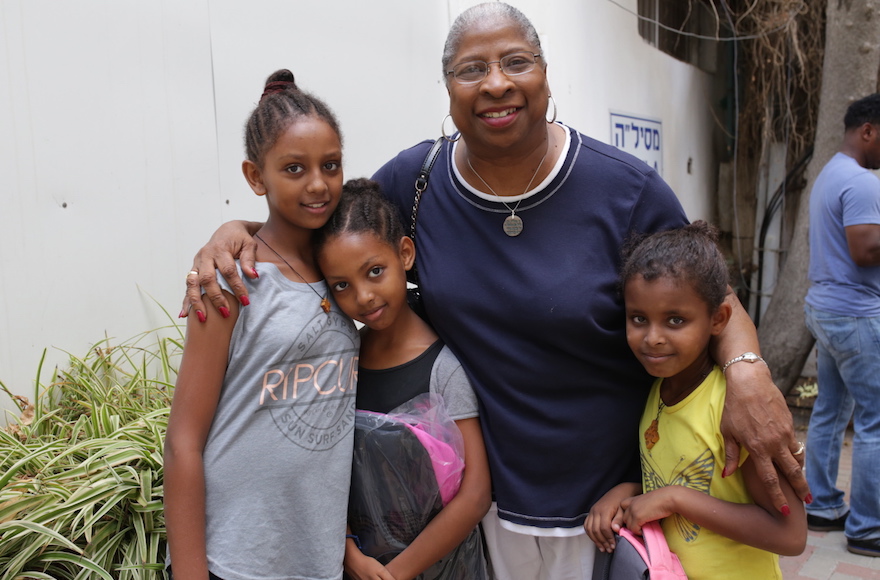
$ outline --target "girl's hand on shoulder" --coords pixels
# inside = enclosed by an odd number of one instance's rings
[[[642,525],[647,522],[659,520],[676,513],[675,500],[679,486],[666,486],[647,493],[626,499],[621,502],[625,526],[635,534],[641,534]]]
[[[354,580],[395,580],[394,576],[380,563],[375,559],[359,552],[356,554],[351,554],[347,552],[344,561],[344,568],[346,573]]]
[[[601,552],[613,552],[615,548],[615,533],[620,531],[623,521],[623,511],[621,507],[622,501],[641,492],[641,486],[636,483],[628,482],[619,484],[610,490],[599,500],[593,505],[584,524],[585,531]]]

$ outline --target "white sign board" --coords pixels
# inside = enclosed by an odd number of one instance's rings
[[[620,149],[627,152],[644,161],[662,176],[662,122],[658,120],[612,112],[610,116],[611,126],[611,144]]]

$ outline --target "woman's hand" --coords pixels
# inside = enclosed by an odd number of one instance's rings
[[[742,362],[731,365],[726,372],[728,387],[720,429],[725,439],[726,463],[722,476],[728,476],[736,470],[740,460],[740,444],[748,450],[756,470],[776,509],[780,511],[789,503],[781,488],[778,473],[782,473],[800,498],[809,504],[812,498],[802,469],[804,457],[803,452],[794,455],[800,446],[795,437],[791,414],[780,391],[773,383],[767,366],[760,362],[751,364]]]
[[[246,288],[238,274],[234,260],[238,258],[246,275],[251,278],[258,278],[258,273],[254,267],[257,245],[252,236],[263,224],[254,222],[232,221],[221,225],[208,242],[195,256],[192,269],[186,277],[186,292],[179,318],[187,317],[193,309],[201,323],[207,319],[207,311],[202,300],[202,287],[212,303],[225,318],[228,314],[230,306],[220,286],[217,282],[215,270],[219,270],[229,284],[240,303],[244,306],[249,304]]]
[[[622,501],[640,493],[642,488],[638,483],[627,482],[618,485],[611,489],[593,505],[584,523],[584,527],[587,534],[601,552],[613,552],[616,546],[614,535],[621,529],[623,522],[623,511],[621,507]]]
[[[782,394],[774,384],[768,367],[763,363],[738,362],[729,366],[725,373],[728,387],[721,424],[721,430],[725,440],[726,461],[722,477],[732,474],[738,468],[740,446],[745,447],[754,461],[756,470],[776,509],[781,512],[788,503],[780,485],[777,468],[789,482],[799,498],[809,504],[812,500],[802,468],[804,454],[792,455],[800,447],[795,438],[792,417]],[[731,305],[731,317],[726,327],[710,344],[712,356],[721,365],[746,352],[760,352],[754,324],[732,290],[728,287],[728,294],[724,301]]]

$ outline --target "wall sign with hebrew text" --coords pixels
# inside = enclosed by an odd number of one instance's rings
[[[642,160],[657,171],[662,177],[662,121],[620,113],[610,112],[611,128],[611,144],[620,149],[629,153]]]

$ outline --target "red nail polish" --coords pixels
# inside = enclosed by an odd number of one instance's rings
[[[248,296],[242,294],[239,298],[240,303],[245,306],[248,306],[250,303]]]
[[[785,516],[789,516],[791,512],[789,506],[787,505],[783,505],[780,510],[783,515]]]
[[[811,504],[813,501],[813,497],[811,493],[808,493],[804,499],[804,502],[807,504]]]
[[[182,318],[186,316],[186,309],[182,309],[179,314],[178,317],[178,318]]]
[[[201,323],[204,323],[206,320],[206,316],[202,311],[198,311],[197,309],[196,313],[198,318]]]
[[[227,318],[230,316],[230,312],[228,308],[224,307],[219,307],[219,310],[223,318]]]
[[[252,268],[252,271],[255,277],[258,278],[259,278],[259,275],[256,269],[254,268]]]
[[[726,478],[728,474],[727,473],[727,467],[725,466],[721,474],[722,478]]]

